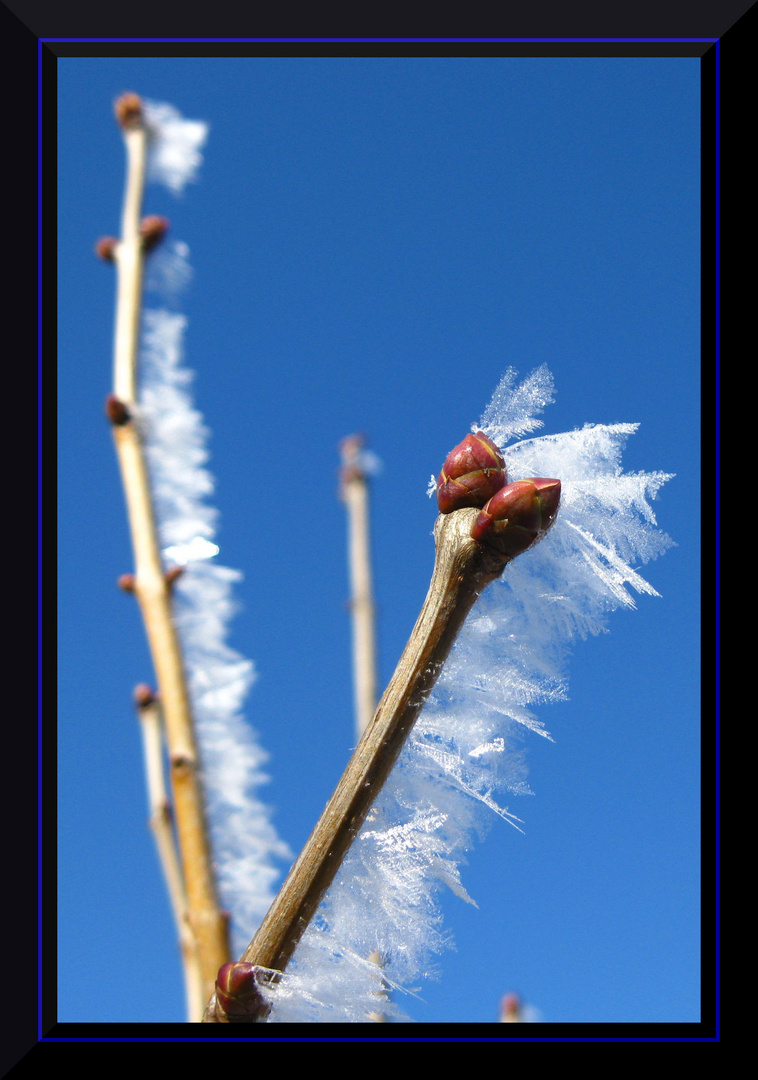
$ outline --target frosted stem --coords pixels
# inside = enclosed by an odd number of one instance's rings
[[[128,164],[121,238],[114,253],[118,276],[114,373],[114,395],[121,407],[127,406],[125,417],[113,422],[113,432],[125,493],[135,561],[134,590],[141,609],[156,674],[168,741],[174,809],[188,903],[188,920],[199,950],[204,1002],[214,989],[217,970],[229,959],[228,918],[219,908],[198,771],[199,764],[182,654],[172,617],[169,587],[162,564],[141,432],[129,408],[136,400],[139,324],[144,253],[139,230],[148,136],[143,122],[124,131]]]
[[[122,221],[121,238],[115,253],[118,272],[114,359],[114,395],[125,404],[137,402],[137,366],[141,297],[144,259],[140,231],[140,222],[147,156],[147,132],[144,125],[123,132],[127,157],[127,176]]]
[[[332,797],[241,961],[269,971],[271,979],[283,972],[385,782],[473,604],[486,585],[500,576],[508,560],[472,540],[469,534],[479,510],[470,508],[439,516],[435,528],[436,557],[431,582],[423,607],[393,676]],[[257,1011],[249,1013],[250,1022],[265,1021],[270,1005],[261,997]],[[203,1022],[224,1022],[212,998]]]

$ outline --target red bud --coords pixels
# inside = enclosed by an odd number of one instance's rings
[[[166,582],[169,587],[184,573],[185,567],[181,565],[172,565],[165,571],[165,578]]]
[[[482,507],[507,481],[504,459],[497,445],[480,430],[475,434],[470,434],[447,455],[437,482],[437,499],[440,512],[446,514],[465,507]]]
[[[108,418],[114,426],[121,426],[129,422],[131,418],[129,410],[126,404],[113,394],[109,394],[106,399],[105,411]]]
[[[169,227],[169,223],[168,219],[159,215],[150,215],[143,218],[140,227],[140,232],[144,252],[148,253],[154,249],[166,233]]]
[[[482,509],[471,530],[472,538],[494,548],[511,559],[525,551],[545,535],[555,519],[560,501],[561,485],[560,480],[544,478],[533,478],[509,484],[498,491]]]
[[[95,246],[95,251],[99,258],[111,262],[115,261],[115,252],[118,241],[115,237],[109,236],[104,236],[99,239]]]
[[[264,1003],[257,981],[257,976],[262,970],[255,965],[244,962],[231,962],[222,966],[219,970],[216,982],[216,996],[217,1004],[230,1022],[252,1022]]]
[[[132,593],[135,589],[135,575],[131,573],[126,573],[119,576],[117,583],[119,588],[126,592]]]
[[[517,993],[509,993],[504,996],[501,1003],[501,1022],[521,1022],[521,1002]]]
[[[340,449],[343,463],[340,472],[341,490],[340,494],[344,498],[345,486],[353,481],[366,479],[365,472],[361,465],[360,452],[366,441],[364,435],[356,434],[343,438],[340,443]]]
[[[127,130],[141,126],[143,122],[143,111],[142,102],[139,96],[135,93],[131,92],[126,92],[117,99],[114,109],[117,120],[121,127]]]
[[[134,698],[137,708],[144,708],[153,704],[156,700],[156,695],[149,685],[142,683],[137,686],[134,691]]]

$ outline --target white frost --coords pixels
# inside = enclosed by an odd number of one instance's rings
[[[398,994],[430,973],[432,957],[448,944],[438,900],[445,887],[470,903],[461,878],[465,855],[494,813],[518,827],[519,821],[503,803],[504,797],[528,791],[522,742],[527,730],[550,738],[536,710],[567,697],[567,661],[574,640],[605,630],[609,613],[617,607],[634,608],[633,592],[658,595],[636,567],[664,552],[673,542],[657,528],[651,504],[668,473],[623,473],[621,462],[623,446],[637,424],[587,425],[581,430],[511,442],[543,426],[537,416],[553,399],[553,377],[544,365],[519,384],[512,369],[505,373],[478,425],[503,449],[510,482],[530,476],[558,477],[562,483],[561,505],[554,527],[540,544],[514,561],[477,601],[393,771],[274,994],[270,1022],[365,1021],[370,1011],[381,1011],[391,1020],[402,1020]],[[376,997],[381,988],[378,969],[365,960],[375,949],[382,955],[384,986],[397,990],[388,1002]]]
[[[185,567],[174,585],[174,611],[185,662],[201,760],[203,785],[208,805],[212,847],[222,905],[230,911],[233,953],[241,954],[272,901],[283,863],[292,857],[287,845],[280,839],[256,791],[268,780],[264,770],[267,758],[244,714],[245,701],[255,677],[254,664],[228,645],[230,623],[236,611],[233,591],[242,573],[217,563],[217,509],[211,504],[215,481],[207,466],[209,432],[193,403],[191,389],[193,374],[184,364],[183,341],[187,320],[182,313],[164,308],[143,311],[139,420],[142,427],[164,562]],[[178,193],[198,168],[206,126],[183,120],[171,106],[147,103],[148,122],[158,131],[152,148],[153,175]],[[191,277],[188,245],[175,241],[150,256],[145,287],[175,306],[178,293]]]
[[[148,163],[148,179],[165,184],[175,195],[180,195],[188,182],[195,181],[203,160],[201,149],[206,142],[209,126],[205,121],[186,120],[175,107],[169,104],[150,101],[144,101],[146,121],[151,133]]]

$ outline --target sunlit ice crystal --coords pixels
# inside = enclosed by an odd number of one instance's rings
[[[272,1022],[362,1020],[378,1004],[378,972],[365,958],[376,948],[382,956],[381,979],[390,989],[394,1010],[413,1003],[401,994],[435,969],[434,956],[451,943],[443,924],[441,897],[448,891],[468,901],[462,873],[467,853],[491,821],[501,819],[528,828],[508,807],[509,798],[528,792],[524,739],[534,733],[549,738],[542,717],[546,706],[567,700],[569,655],[577,641],[606,629],[610,613],[617,608],[633,609],[635,594],[658,595],[639,569],[674,543],[658,527],[651,503],[671,474],[660,472],[624,473],[622,451],[638,424],[588,424],[574,431],[523,439],[544,425],[539,417],[554,397],[553,377],[544,364],[520,382],[509,368],[474,431],[482,431],[501,451],[510,482],[547,477],[560,479],[560,507],[545,538],[515,559],[477,600],[410,735],[399,760],[303,940],[275,997]]]
[[[242,711],[256,672],[253,663],[228,645],[230,622],[237,609],[233,588],[242,576],[239,571],[218,564],[215,539],[219,514],[211,499],[215,484],[207,465],[209,432],[190,394],[193,375],[184,362],[183,339],[188,319],[177,311],[147,308],[143,313],[140,357],[141,387],[136,419],[143,433],[161,546],[172,582],[173,611],[182,647],[202,762],[202,780],[208,807],[212,846],[221,901],[231,914],[232,951],[243,950],[271,902],[282,863],[292,857],[287,845],[278,837],[269,809],[258,799],[258,788],[268,780],[264,770],[268,758]],[[206,124],[184,120],[174,107],[145,102],[145,118],[151,132],[150,162],[153,178],[167,184],[176,195],[196,175],[207,130]],[[157,290],[173,307],[190,275],[187,244],[176,240],[160,246],[150,258],[146,290]],[[176,567],[184,567],[184,572],[176,578]]]

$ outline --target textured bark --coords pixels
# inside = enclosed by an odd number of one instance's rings
[[[486,585],[500,576],[508,560],[472,540],[469,532],[479,510],[468,508],[438,518],[435,528],[436,555],[432,579],[422,610],[391,680],[330,801],[241,960],[264,970],[272,981],[283,971],[381,790],[471,608]],[[260,1006],[247,1022],[264,1021],[269,1008],[263,996]],[[213,999],[206,1013],[205,1022],[223,1022]]]

